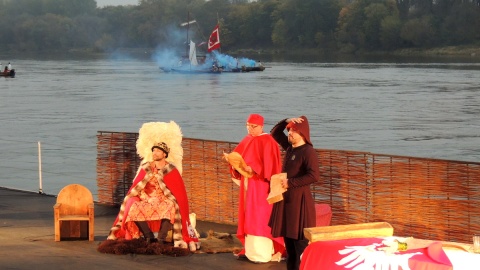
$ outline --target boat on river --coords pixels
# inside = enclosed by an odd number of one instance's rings
[[[259,71],[264,71],[265,69],[265,67],[263,66],[258,66],[254,67],[246,67],[245,69],[246,71],[244,72]]]
[[[223,70],[223,72],[249,72],[260,71],[264,71],[265,69],[265,67],[263,66],[259,66],[249,67],[243,66],[241,67],[237,67],[228,69],[228,68]]]
[[[167,73],[171,73],[190,74],[200,74],[205,73],[218,74],[222,73],[222,69],[216,68],[218,69],[210,68],[207,69],[203,68],[196,68],[177,66],[179,67],[160,67],[161,70]]]
[[[222,72],[222,68],[218,67],[215,61],[206,61],[205,57],[200,57],[200,62],[196,54],[196,46],[194,42],[190,40],[190,45],[189,54],[188,58],[185,57],[181,60],[175,65],[170,67],[160,67],[161,70],[167,73],[195,74],[210,73],[215,74],[219,74]]]
[[[0,72],[0,76],[3,77],[7,77],[14,78],[16,73],[15,70],[16,69],[11,69],[11,70],[4,72]]]
[[[181,26],[187,26],[186,35],[187,33],[186,39],[187,43],[186,54],[177,63],[169,67],[160,67],[161,70],[168,73],[196,74],[209,73],[214,74],[218,74],[222,73],[223,69],[217,65],[217,61],[206,56],[197,56],[197,45],[189,38],[190,24],[197,24],[196,20],[190,20],[190,15],[188,13],[187,22],[181,24]],[[208,50],[211,51],[210,44],[209,40],[209,46]],[[210,36],[210,40],[213,38]],[[201,45],[206,42],[204,42],[199,45]]]
[[[196,74],[207,73],[212,73],[219,74],[224,72],[237,73],[263,71],[266,69],[261,62],[245,58],[236,58],[222,54],[219,52],[221,44],[220,43],[219,24],[216,25],[211,34],[207,42],[200,43],[200,45],[207,43],[207,54],[203,56],[197,56],[197,46],[193,41],[189,39],[189,28],[190,24],[197,24],[196,20],[188,21],[180,26],[187,26],[187,48],[185,56],[183,56],[181,60],[169,67],[164,66],[159,68],[164,72],[169,73]]]

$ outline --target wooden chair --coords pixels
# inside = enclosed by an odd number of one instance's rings
[[[90,191],[84,186],[77,184],[71,184],[64,187],[59,193],[57,197],[56,203],[53,207],[54,213],[55,241],[59,241],[62,239],[88,239],[90,241],[94,241],[94,208],[93,197]]]
[[[329,226],[331,221],[332,213],[330,205],[326,204],[315,204],[316,216],[316,227],[325,226]]]

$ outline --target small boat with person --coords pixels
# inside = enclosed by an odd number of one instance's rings
[[[0,76],[3,77],[7,77],[14,78],[15,76],[15,69],[10,69],[12,70],[5,70],[1,72],[0,71]]]
[[[0,70],[0,76],[5,77],[9,77],[14,78],[15,76],[15,69],[12,69],[12,66],[10,62],[5,66],[3,71]],[[1,62],[0,64],[0,68],[2,66]]]

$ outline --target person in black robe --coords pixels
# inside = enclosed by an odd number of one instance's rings
[[[314,200],[310,189],[310,185],[318,181],[320,176],[318,160],[318,156],[310,140],[310,136],[308,120],[304,115],[302,117],[285,119],[276,124],[270,132],[273,137],[285,151],[285,155],[282,167],[282,172],[287,172],[287,177],[282,180],[282,186],[288,190],[283,193],[283,200],[275,203],[273,207],[269,222],[274,237],[284,237],[287,254],[287,270],[299,269],[300,263],[300,256],[308,245],[308,241],[304,236],[304,228],[315,227],[316,221]],[[286,128],[288,132],[288,136],[283,132]]]

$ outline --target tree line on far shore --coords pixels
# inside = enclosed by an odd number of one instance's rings
[[[123,48],[167,48],[186,44],[186,27],[179,26],[188,20],[197,20],[189,26],[189,38],[198,44],[205,42],[215,26],[219,24],[222,50],[227,52],[242,49],[267,50],[303,50],[334,51],[348,53],[386,51],[409,48],[421,49],[446,46],[480,45],[480,0],[260,0],[252,2],[244,0],[140,0],[137,6],[110,6],[98,8],[95,0],[2,0],[0,4],[0,49],[4,52],[30,52],[88,50],[103,52]]]

